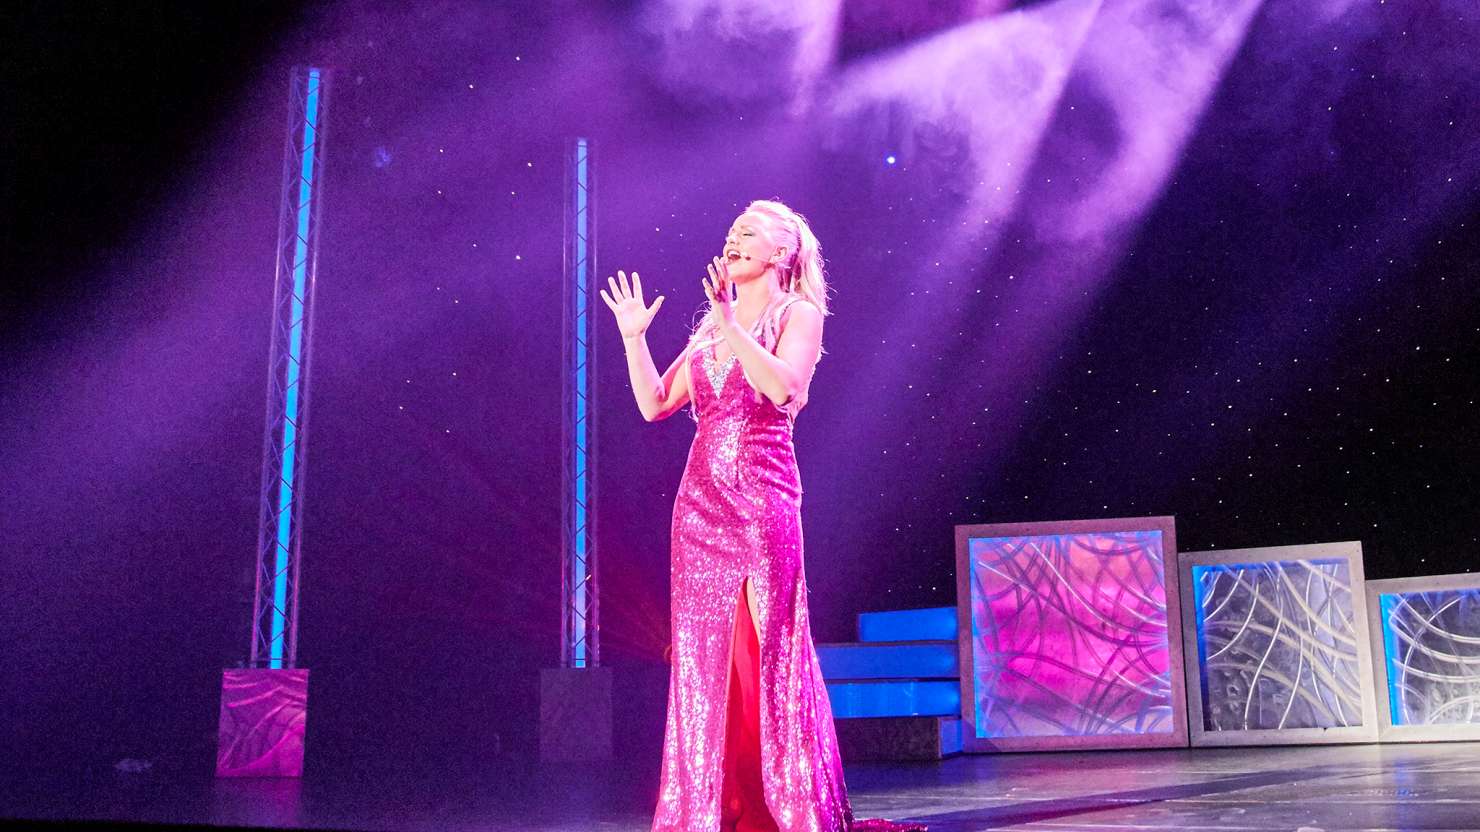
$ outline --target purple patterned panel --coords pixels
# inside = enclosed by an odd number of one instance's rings
[[[979,538],[970,539],[971,616],[976,736],[990,738],[1170,734],[1177,730],[1174,721],[1162,532],[1141,531]]]
[[[302,775],[306,718],[308,670],[227,669],[223,672],[222,695],[219,721],[217,777],[297,777]]]

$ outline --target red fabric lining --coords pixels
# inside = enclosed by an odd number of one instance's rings
[[[760,763],[759,689],[760,651],[756,628],[750,615],[748,599],[748,579],[743,585],[736,608],[730,673],[721,810],[721,828],[727,832],[777,832],[778,827],[765,802]]]

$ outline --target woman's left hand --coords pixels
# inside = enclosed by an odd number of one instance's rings
[[[718,312],[721,322],[732,326],[735,322],[734,304],[731,298],[731,288],[733,284],[728,277],[727,265],[720,257],[714,257],[708,267],[708,276],[703,280],[705,292],[713,309]]]

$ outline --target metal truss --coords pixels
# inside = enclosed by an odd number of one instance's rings
[[[578,669],[599,666],[599,602],[597,590],[596,473],[594,446],[596,419],[594,375],[597,353],[593,325],[595,231],[591,144],[586,138],[571,139],[566,150],[565,257],[562,283],[564,312],[562,424],[563,444],[561,666]]]
[[[324,132],[323,118],[328,98],[328,72],[317,68],[295,68],[291,76],[273,300],[266,423],[254,601],[249,666],[288,669],[296,666],[301,534],[307,427],[310,354],[321,211]]]

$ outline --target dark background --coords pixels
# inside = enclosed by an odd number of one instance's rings
[[[1182,550],[1361,540],[1369,578],[1470,571],[1480,545],[1474,498],[1480,420],[1474,375],[1480,331],[1475,11],[1460,3],[1401,9],[1333,4],[1308,20],[1296,2],[1260,6],[1191,116],[1159,183],[1124,222],[1077,241],[1050,233],[1053,218],[1092,198],[1128,134],[1168,128],[1124,119],[1090,70],[1071,71],[997,232],[980,241],[966,184],[1000,173],[962,123],[897,104],[798,118],[788,96],[684,74],[681,50],[665,53],[642,4],[212,4],[46,3],[2,10],[5,143],[0,465],[13,492],[4,507],[4,748],[33,769],[105,767],[126,756],[191,770],[211,765],[220,670],[245,658],[260,474],[269,304],[289,66],[312,61],[332,66],[305,523],[300,663],[313,671],[309,761],[397,755],[401,765],[468,763],[532,751],[538,670],[558,661],[562,148],[572,134],[595,141],[600,272],[637,268],[668,299],[648,340],[665,366],[701,305],[700,266],[748,199],[779,196],[809,216],[828,256],[835,296],[824,357],[798,430],[815,637],[847,641],[858,611],[954,604],[952,524],[1174,514]],[[660,674],[667,635],[667,523],[693,423],[644,424],[632,405],[616,332],[598,308],[600,427],[598,442],[605,659],[639,673]],[[848,3],[829,82],[962,22],[878,3]],[[649,692],[631,723],[649,739],[662,692]]]

